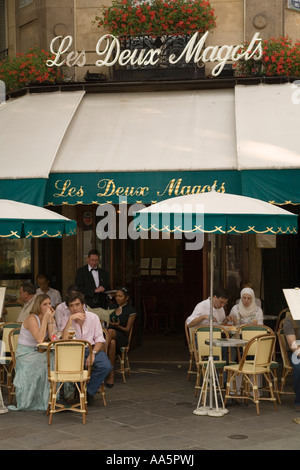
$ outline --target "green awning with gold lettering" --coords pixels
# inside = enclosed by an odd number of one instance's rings
[[[300,105],[293,101],[293,83],[270,85],[237,86],[231,89],[207,89],[110,93],[60,92],[29,94],[0,106],[0,156],[1,160],[0,197],[45,206],[88,204],[117,204],[121,202],[149,204],[171,197],[206,192],[215,184],[216,191],[248,196],[280,205],[289,204],[300,204],[300,147],[295,126],[300,120]]]
[[[49,205],[104,204],[108,203],[117,204],[126,199],[128,204],[140,203],[145,204],[151,204],[172,197],[207,192],[215,183],[216,191],[248,196],[281,205],[292,203],[295,204],[300,203],[300,170],[276,170],[220,171],[163,172],[99,173],[90,174],[80,173],[73,173],[50,175],[46,186],[44,204]]]

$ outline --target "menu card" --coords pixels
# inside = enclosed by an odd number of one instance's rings
[[[289,308],[292,316],[294,320],[300,320],[300,288],[297,287],[293,289],[283,289],[284,294]]]

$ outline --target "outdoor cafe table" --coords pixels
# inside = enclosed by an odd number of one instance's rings
[[[249,341],[237,338],[215,338],[217,339],[213,339],[212,342],[213,346],[218,347],[240,347],[245,346],[248,342]],[[205,344],[209,345],[210,344],[210,340],[208,338],[206,341],[205,339]]]
[[[276,321],[278,318],[278,316],[276,315],[263,315],[263,319],[265,320]]]
[[[249,341],[237,338],[217,338],[212,340],[212,342],[213,346],[218,347],[225,347],[229,348],[234,347],[241,347],[245,346],[248,342]],[[205,339],[205,344],[209,345],[210,344],[210,340],[208,338],[206,341]],[[226,362],[228,366],[229,364],[229,355],[227,355]]]

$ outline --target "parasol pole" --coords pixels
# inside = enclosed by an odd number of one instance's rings
[[[224,407],[224,403],[216,369],[213,358],[213,308],[214,274],[214,247],[215,235],[211,233],[211,248],[210,252],[211,256],[210,261],[210,305],[209,328],[209,357],[200,395],[197,407],[193,412],[194,414],[202,416],[221,417],[228,413],[228,410]],[[206,406],[207,394],[207,388],[209,385],[209,406]],[[221,408],[218,404],[218,392],[219,393],[222,406]],[[204,394],[204,404],[201,406],[202,397]],[[215,406],[213,406],[214,400],[215,402]]]
[[[214,367],[213,358],[213,297],[214,287],[213,289],[214,281],[214,249],[215,235],[211,234],[210,267],[210,305],[209,338],[210,342],[209,343],[209,362],[210,368],[209,366],[210,372],[209,376],[210,392],[210,410],[212,410],[213,396],[212,397],[213,391],[213,387],[215,387],[215,380],[212,385],[213,376],[212,367]]]

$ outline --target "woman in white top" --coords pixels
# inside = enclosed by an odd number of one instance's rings
[[[234,325],[241,324],[263,325],[263,312],[261,308],[256,304],[254,291],[250,288],[244,288],[241,292],[240,296],[241,296],[239,303],[232,308],[230,313],[229,318],[233,323]]]
[[[38,353],[37,344],[52,336],[54,324],[54,310],[51,305],[51,301],[48,295],[42,294],[37,296],[34,302],[31,313],[24,322],[21,327],[16,354],[16,373],[14,382],[17,406],[9,406],[9,410],[46,410],[48,405],[49,395],[49,388],[47,364],[47,354]]]

